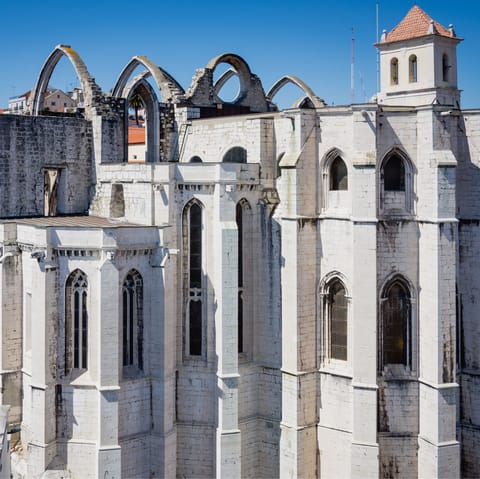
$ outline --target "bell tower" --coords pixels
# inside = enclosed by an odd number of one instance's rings
[[[380,91],[377,96],[379,104],[414,106],[433,104],[445,105],[456,108],[460,108],[460,92],[457,85],[457,64],[456,47],[463,39],[456,37],[452,24],[446,28],[434,20],[416,4],[410,10],[402,21],[388,33],[384,30],[380,42],[376,44],[380,54]]]

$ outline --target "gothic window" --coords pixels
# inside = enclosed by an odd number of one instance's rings
[[[383,168],[383,183],[385,191],[405,191],[405,168],[403,160],[400,156],[394,154],[389,158],[385,161]]]
[[[192,356],[202,356],[203,352],[203,295],[202,288],[203,284],[202,261],[202,208],[198,202],[194,201],[185,208],[183,217],[184,243],[184,289],[186,293],[186,329],[185,344],[187,355]]]
[[[338,156],[337,156],[332,163],[330,167],[330,190],[348,190],[348,174],[346,165],[344,161]]]
[[[327,345],[326,349],[328,356],[332,359],[347,360],[348,314],[348,306],[346,292],[345,288],[342,283],[338,278],[334,278],[326,287],[326,293],[324,296],[324,316],[326,320],[326,339]]]
[[[418,82],[417,81],[417,59],[416,55],[411,55],[409,58],[409,79],[410,83]]]
[[[66,284],[65,300],[66,310],[65,318],[66,320],[65,356],[65,368],[67,372],[73,369],[86,369],[88,366],[88,322],[87,299],[88,284],[86,274],[79,270],[75,270],[68,278]]]
[[[407,366],[411,366],[412,362],[412,343],[411,298],[409,289],[405,283],[401,278],[397,278],[387,285],[382,296],[381,305],[381,344],[379,349],[381,353],[380,366],[391,365],[397,364]]]
[[[391,85],[398,85],[398,59],[394,57],[391,61],[390,67],[391,79]]]
[[[448,56],[445,54],[443,54],[442,59],[442,77],[444,82],[448,82],[448,75],[450,67],[449,65]]]
[[[227,151],[223,158],[223,162],[226,163],[246,163],[247,161],[247,152],[244,148],[240,147],[233,147]]]
[[[123,350],[123,366],[136,366],[139,370],[143,370],[143,281],[141,276],[137,271],[133,270],[127,274],[122,287],[122,312]]]

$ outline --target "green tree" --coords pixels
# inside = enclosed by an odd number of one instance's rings
[[[140,126],[139,121],[138,113],[139,109],[143,108],[143,102],[141,97],[139,93],[135,91],[130,97],[129,100],[129,108],[133,109],[135,113],[135,121],[137,126]]]

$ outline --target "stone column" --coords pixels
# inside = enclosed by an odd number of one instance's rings
[[[34,477],[44,471],[55,456],[56,452],[55,382],[56,366],[56,356],[51,352],[56,350],[57,339],[56,335],[57,327],[57,295],[58,295],[56,266],[40,253],[38,257],[28,260],[30,263],[32,294],[31,308],[32,312],[31,331],[32,337],[30,390],[25,392],[31,396],[30,425],[30,434],[28,438],[28,476]]]
[[[22,421],[21,376],[23,346],[22,335],[23,330],[22,323],[22,265],[21,256],[16,245],[16,224],[6,224],[2,226],[3,233],[1,255],[5,257],[0,265],[0,318],[1,340],[0,366],[1,396],[0,404],[10,406],[8,420],[10,424],[18,424]]]
[[[238,365],[238,318],[237,314],[238,276],[238,234],[236,222],[235,202],[223,185],[218,185],[215,194],[216,219],[214,223],[215,253],[215,268],[213,280],[214,285],[216,305],[215,318],[215,339],[217,359],[217,383],[218,421],[216,435],[216,478],[241,478],[241,437],[238,422],[238,384],[239,380]]]
[[[119,300],[120,296],[119,289],[119,273],[115,263],[115,251],[107,251],[105,260],[99,269],[98,294],[98,309],[97,324],[98,338],[96,346],[98,362],[97,366],[98,382],[98,425],[97,442],[98,452],[97,477],[121,477],[121,453],[118,441],[118,423],[119,373],[120,369],[119,360]]]
[[[175,374],[176,362],[176,331],[177,321],[176,302],[168,298],[174,298],[177,293],[177,287],[176,276],[178,255],[172,253],[161,268],[161,261],[165,257],[157,252],[156,259],[150,258],[151,267],[149,278],[151,287],[145,289],[144,301],[151,306],[145,312],[150,311],[150,328],[151,333],[148,339],[150,352],[148,365],[152,383],[152,409],[153,413],[152,442],[151,449],[156,452],[151,457],[152,469],[157,477],[176,477],[176,435],[175,412],[176,378]]]
[[[419,415],[420,421],[419,428],[418,477],[460,477],[460,447],[456,437],[456,416],[458,387],[455,377],[455,296],[457,226],[456,220],[426,223],[420,225],[419,312]]]
[[[356,111],[354,116],[355,124],[354,134],[356,153],[353,158],[352,181],[349,185],[352,190],[352,219],[353,223],[352,254],[353,258],[352,299],[353,305],[351,318],[352,324],[352,419],[352,439],[350,463],[352,478],[378,477],[379,471],[377,433],[377,219],[376,142],[371,126],[374,119],[373,112]]]
[[[316,252],[316,222],[295,218],[282,218],[282,256],[285,260],[282,273],[282,413],[280,447],[280,478],[302,478],[317,477],[317,381],[318,371],[316,367],[315,293],[316,287],[315,274]]]
[[[379,468],[378,461],[379,450],[377,440],[377,395],[376,372],[377,332],[376,239],[376,221],[362,221],[356,220],[353,227],[353,282],[354,286],[353,333],[352,361],[353,373],[352,383],[353,401],[353,420],[351,456],[351,478],[361,478],[366,477],[373,478],[378,477]]]

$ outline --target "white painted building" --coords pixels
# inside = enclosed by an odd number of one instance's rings
[[[380,40],[381,89],[374,103],[328,107],[296,76],[283,77],[267,92],[242,58],[224,53],[196,72],[188,91],[146,57],[134,57],[120,75],[110,95],[102,94],[75,50],[60,44],[46,61],[33,92],[31,117],[0,116],[0,165],[12,164],[1,178],[0,267],[1,401],[10,406],[9,425],[20,428],[13,473],[33,478],[56,471],[72,477],[475,477],[480,475],[480,367],[478,322],[480,237],[480,116],[477,110],[461,110],[456,70],[457,36],[414,6],[398,26]],[[40,116],[49,77],[62,55],[70,59],[79,76],[84,94],[85,118]],[[141,95],[146,118],[144,163],[128,162],[128,100],[133,93]],[[291,109],[277,111],[275,94],[290,81],[306,93]],[[221,102],[218,94],[231,75],[237,75],[241,91],[232,103]],[[221,62],[233,67],[214,84],[213,72]],[[160,99],[147,79],[150,75],[162,94]],[[130,78],[139,65],[147,72]]]

